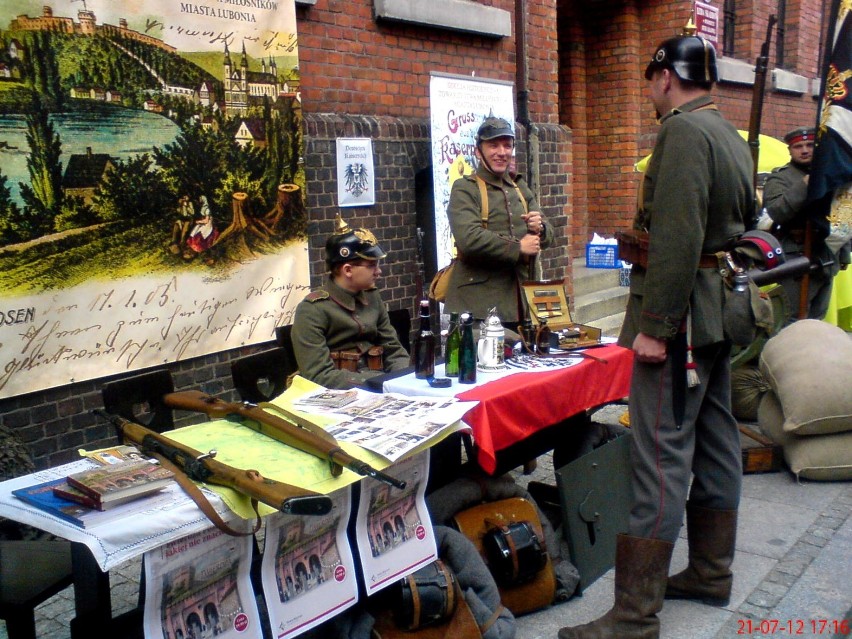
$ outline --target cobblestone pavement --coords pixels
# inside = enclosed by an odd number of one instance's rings
[[[721,609],[683,601],[668,601],[660,615],[662,623],[661,639],[735,639],[739,637],[819,637],[833,639],[852,636],[852,577],[852,482],[798,482],[787,470],[778,472],[745,475],[738,530],[737,553],[734,564],[735,580],[731,604]],[[600,615],[612,606],[612,570],[567,602],[518,618],[516,639],[555,638],[559,627],[584,623]],[[36,609],[38,638],[69,639],[69,623],[74,614],[73,589],[69,588]],[[133,560],[110,571],[114,616],[135,608],[137,603],[141,561]],[[551,455],[540,456],[537,469],[529,476],[513,473],[520,484],[530,480],[554,483],[554,472]],[[616,424],[625,407],[610,406],[595,414],[595,421]],[[680,570],[686,563],[686,543],[681,538],[676,545],[671,571]],[[0,621],[0,639],[8,639],[4,622]]]

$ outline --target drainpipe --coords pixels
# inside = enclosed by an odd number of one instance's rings
[[[518,121],[526,128],[527,181],[532,191],[538,196],[540,192],[539,147],[538,128],[530,121],[528,80],[529,72],[526,24],[527,8],[528,0],[517,0],[515,6],[516,58],[516,81],[517,91]]]

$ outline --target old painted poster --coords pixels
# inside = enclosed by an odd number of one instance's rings
[[[491,115],[501,117],[514,125],[514,105],[513,84],[505,82],[437,73],[433,73],[430,80],[430,108],[435,224],[435,233],[437,248],[437,264],[439,268],[448,264],[454,255],[454,246],[446,210],[449,202],[452,183],[461,176],[473,173],[478,164],[475,154],[475,138],[477,130],[485,118]]]
[[[275,326],[286,324],[309,286],[296,24],[293,0],[219,0],[212,2],[77,0],[0,0],[0,398],[186,359],[273,339]]]

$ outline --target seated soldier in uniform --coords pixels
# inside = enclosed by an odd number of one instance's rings
[[[376,287],[376,281],[381,275],[379,260],[386,256],[371,232],[365,229],[352,229],[338,215],[336,232],[326,240],[326,260],[330,275],[328,283],[308,295],[296,308],[292,330],[292,340],[300,375],[327,388],[346,389],[364,385],[369,377],[406,368],[410,359],[389,319],[386,308]]]

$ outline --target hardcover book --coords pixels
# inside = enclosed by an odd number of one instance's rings
[[[65,479],[57,479],[35,485],[13,490],[12,494],[26,503],[54,516],[78,526],[86,529],[86,520],[99,511],[62,498],[54,494],[54,487],[65,484]]]
[[[97,509],[104,510],[124,502],[159,491],[175,478],[173,473],[167,469],[147,461],[136,462],[126,461],[72,474],[67,477],[67,484],[95,500]]]

